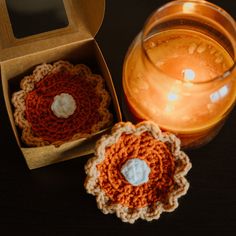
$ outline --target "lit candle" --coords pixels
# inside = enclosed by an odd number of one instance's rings
[[[230,53],[220,42],[223,37],[223,33],[219,32],[213,37],[209,34],[184,25],[182,19],[180,27],[176,27],[177,24],[172,18],[170,22],[175,26],[163,30],[164,26],[158,27],[162,30],[150,30],[145,37],[140,34],[127,55],[124,67],[123,86],[126,97],[131,110],[136,117],[142,120],[153,120],[163,129],[176,133],[182,140],[183,147],[188,147],[199,146],[209,141],[217,132],[221,126],[223,119],[235,102],[236,92],[236,85],[230,73],[225,72],[234,66],[234,59]],[[185,14],[194,10],[198,3],[193,4],[182,2],[183,6],[181,10],[181,14]],[[152,17],[149,23],[153,26]],[[186,20],[187,25],[190,21]],[[223,75],[224,79],[219,77]],[[181,5],[177,3],[178,7]]]
[[[183,72],[183,77],[185,81],[193,81],[194,80],[196,76],[195,72],[191,69],[184,69]]]

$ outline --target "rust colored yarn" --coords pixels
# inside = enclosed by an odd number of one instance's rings
[[[74,141],[83,138],[87,138],[98,132],[112,123],[113,117],[109,111],[110,97],[108,92],[105,88],[105,81],[103,77],[97,74],[93,74],[89,67],[83,64],[72,65],[69,61],[60,60],[51,64],[42,64],[37,66],[30,75],[25,76],[20,83],[21,90],[12,94],[12,103],[15,107],[14,116],[15,123],[22,129],[22,141],[29,146],[40,147],[40,146],[51,145],[58,147],[66,142]],[[67,93],[72,97],[76,104],[75,110],[73,114],[66,118],[57,117],[53,112],[51,107],[54,102],[54,98],[58,95]]]
[[[158,201],[163,202],[167,196],[175,186],[174,180],[175,166],[174,158],[173,157],[165,143],[153,138],[153,137],[149,132],[145,132],[140,135],[128,134],[122,134],[118,142],[106,148],[105,159],[97,167],[99,171],[99,185],[108,196],[113,203],[117,203],[130,208],[135,209],[153,205]],[[139,186],[133,186],[124,178],[120,172],[122,165],[129,159],[137,157],[145,161],[151,169],[148,182]]]
[[[52,142],[67,140],[78,132],[86,133],[90,133],[92,125],[98,123],[101,118],[100,117],[98,111],[101,102],[99,97],[95,95],[95,90],[96,84],[88,83],[82,75],[74,75],[68,71],[62,70],[55,73],[49,74],[43,79],[35,84],[35,89],[27,94],[25,103],[26,105],[26,119],[30,122],[32,131],[33,131],[34,135],[39,137],[46,141]],[[77,107],[73,115],[66,119],[56,117],[51,110],[52,103],[55,96],[62,93],[68,93],[75,99]]]

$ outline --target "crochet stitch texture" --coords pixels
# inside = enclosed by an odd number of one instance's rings
[[[105,214],[110,213],[115,213],[122,221],[132,223],[139,218],[144,219],[148,221],[159,218],[161,213],[165,211],[168,212],[173,211],[178,205],[178,198],[186,193],[189,186],[185,176],[191,167],[191,164],[186,154],[180,150],[180,141],[172,134],[166,133],[162,133],[158,127],[152,122],[143,122],[135,126],[128,122],[126,123],[121,122],[114,127],[111,135],[104,136],[101,140],[97,142],[95,156],[88,161],[85,167],[87,177],[85,183],[85,187],[88,193],[95,195],[98,206]],[[146,162],[151,170],[148,182],[138,186],[131,185],[120,172],[122,166],[127,160],[138,157]]]
[[[32,75],[24,77],[21,83],[21,90],[13,94],[12,101],[15,108],[14,116],[16,124],[22,129],[22,138],[25,143],[30,146],[42,146],[50,144],[58,146],[66,142],[89,136],[110,124],[112,120],[112,116],[108,110],[110,101],[110,97],[104,86],[104,81],[102,77],[98,75],[92,74],[89,68],[83,64],[79,64],[75,66],[66,61],[59,61],[52,64],[44,64],[37,66]],[[51,109],[52,104],[55,96],[63,93],[70,94],[76,102],[76,109],[73,115],[66,118],[58,118]]]

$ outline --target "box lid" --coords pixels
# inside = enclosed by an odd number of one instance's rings
[[[66,44],[94,38],[99,29],[103,21],[105,6],[105,0],[53,0],[54,1],[42,0],[35,1],[29,0],[0,0],[0,62],[40,51],[52,48]],[[60,23],[61,27],[37,34],[28,36],[18,37],[19,35],[14,30],[14,18],[11,14],[17,14],[18,17],[24,17],[30,20],[25,20],[25,24],[32,25],[34,17],[41,17],[38,22],[45,21],[44,15],[47,14],[48,25],[53,24],[53,22],[63,16],[65,21]],[[59,12],[57,4],[61,1],[60,10]],[[39,25],[35,25],[36,32]],[[64,13],[65,16],[59,15]]]

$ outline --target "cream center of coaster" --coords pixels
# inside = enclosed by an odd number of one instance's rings
[[[127,181],[134,186],[138,186],[144,183],[148,182],[149,178],[148,177],[150,172],[150,168],[149,167],[145,161],[138,158],[133,158],[135,159],[130,159],[122,166],[121,171],[121,172]]]
[[[56,117],[61,118],[67,118],[72,115],[73,115],[76,109],[76,103],[74,99],[70,94],[66,93],[61,93],[61,94],[54,97],[54,100],[51,106],[51,109]]]

